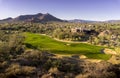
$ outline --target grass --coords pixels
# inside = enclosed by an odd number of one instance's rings
[[[38,34],[29,33],[25,33],[26,38],[25,39],[25,43],[28,48],[43,50],[46,50],[52,52],[50,53],[61,54],[66,54],[73,55],[71,54],[85,55],[89,58],[94,59],[99,59],[108,60],[110,57],[110,55],[103,54],[99,51],[105,47],[96,46],[84,43],[72,43],[60,42],[53,39],[47,36],[42,35]],[[67,45],[68,44],[70,45]]]

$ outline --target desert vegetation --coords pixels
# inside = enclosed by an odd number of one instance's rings
[[[119,78],[120,76],[120,69],[119,71],[120,66],[119,61],[120,61],[119,48],[119,31],[118,33],[119,28],[119,24],[90,24],[92,25],[91,29],[95,32],[88,35],[86,32],[72,32],[71,29],[76,27],[77,26],[81,27],[82,26],[89,26],[89,24],[83,24],[64,22],[57,22],[37,23],[29,23],[19,22],[17,23],[4,23],[0,25],[0,55],[0,77],[3,78],[28,78],[26,77],[35,78],[86,78]],[[107,48],[111,49],[117,53],[117,55],[113,55],[109,54],[107,55],[102,52],[103,48],[104,49]],[[88,59],[98,59],[102,60],[98,62],[93,62],[86,60]],[[72,41],[73,43],[67,42],[62,42],[54,40],[55,38],[61,40],[68,41]],[[114,35],[118,35],[116,39],[115,37],[114,40],[110,39],[111,35]],[[79,57],[83,55],[84,55],[88,58],[81,58]],[[103,29],[107,26],[107,31]],[[59,55],[65,55],[60,57],[59,56]],[[78,42],[80,43],[75,43],[73,42]],[[110,33],[108,32],[111,31]]]

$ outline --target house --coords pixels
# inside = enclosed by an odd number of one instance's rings
[[[71,29],[71,32],[76,33],[84,32],[91,31],[91,29],[83,26],[81,27],[76,27]]]
[[[73,28],[72,27],[71,32],[75,33],[82,32],[82,29],[80,28]]]
[[[71,31],[71,32],[76,33],[83,32],[85,29],[85,27],[74,27],[76,28],[72,28]]]

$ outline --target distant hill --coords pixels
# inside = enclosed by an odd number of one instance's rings
[[[120,20],[109,20],[107,21],[104,22],[111,23],[120,23]]]
[[[120,23],[120,20],[112,20],[102,21],[98,21],[86,20],[78,19],[74,19],[72,20],[68,20],[69,22],[82,23]]]
[[[13,18],[10,17],[5,19],[0,20],[0,24],[2,22],[12,22]]]
[[[74,19],[72,20],[67,20],[70,22],[83,23],[88,23],[99,22],[99,21],[86,20],[78,19]]]
[[[1,20],[0,21],[1,22],[23,22],[21,21],[26,22],[43,22],[56,21],[62,22],[63,20],[60,19],[55,17],[48,13],[44,14],[40,13],[33,15],[21,15],[15,18],[9,18]]]

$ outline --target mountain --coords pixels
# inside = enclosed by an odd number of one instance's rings
[[[32,22],[36,23],[43,22],[48,22],[53,21],[64,22],[62,21],[68,22],[81,23],[101,23],[99,22],[108,23],[120,23],[120,20],[111,20],[103,21],[99,21],[85,20],[80,19],[66,20],[62,20],[58,18],[57,18],[54,16],[48,13],[44,14],[40,13],[36,14],[30,15],[21,15],[15,18],[11,18],[11,17],[4,19],[0,20],[0,23],[9,22]]]
[[[69,22],[80,23],[120,23],[120,20],[112,20],[102,21],[98,21],[86,20],[78,19],[74,19],[72,20],[68,20]]]
[[[104,22],[111,23],[120,23],[120,20],[109,20],[107,21]]]
[[[33,15],[21,15],[15,18],[9,18],[1,20],[0,21],[1,22],[36,22],[34,23],[43,22],[56,21],[62,22],[63,20],[57,18],[48,13],[44,14],[40,13]]]
[[[0,20],[0,22],[10,22],[14,19],[10,17],[5,19]]]
[[[82,23],[89,23],[98,22],[100,21],[96,21],[86,20],[78,19],[74,19],[72,20],[68,20],[69,22]]]

